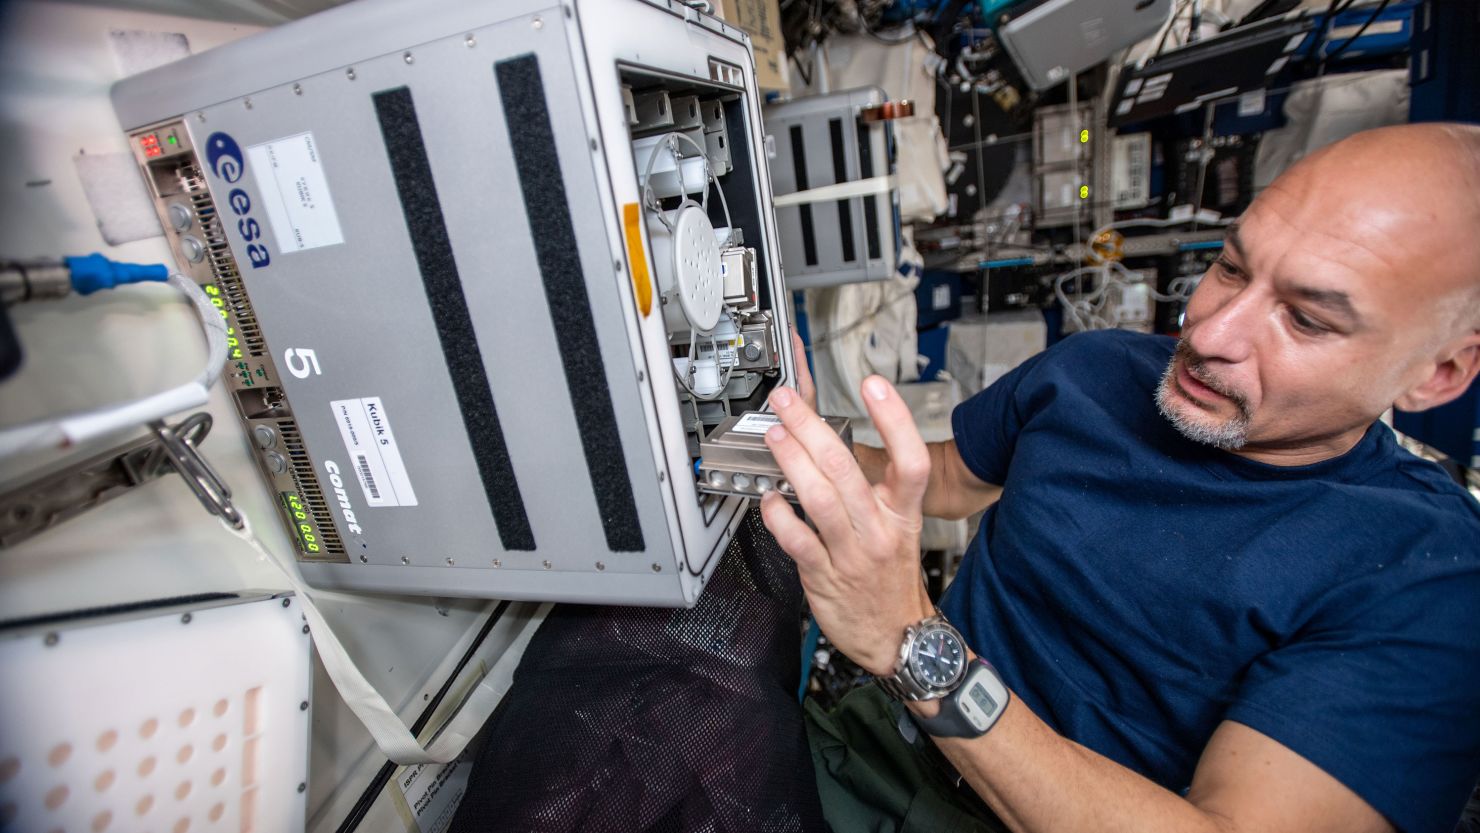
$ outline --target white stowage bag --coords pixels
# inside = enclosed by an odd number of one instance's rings
[[[905,228],[898,273],[886,280],[806,290],[806,311],[810,329],[814,373],[820,412],[829,415],[859,417],[867,415],[858,389],[863,379],[876,373],[895,383],[914,381],[918,378],[915,287],[918,283],[922,260],[913,247],[910,229]]]
[[[1294,83],[1284,105],[1288,126],[1264,132],[1255,159],[1255,191],[1266,188],[1281,172],[1313,151],[1363,130],[1407,122],[1409,107],[1408,71],[1399,69],[1333,74]]]

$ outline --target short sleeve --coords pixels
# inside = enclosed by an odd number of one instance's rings
[[[992,384],[955,407],[952,416],[953,434],[957,449],[968,469],[985,483],[1000,485],[1004,484],[1015,444],[1025,417],[1024,403],[1031,391],[1026,381],[1050,352],[1041,352],[1026,360]]]
[[[1249,726],[1304,757],[1357,793],[1404,833],[1451,833],[1480,775],[1480,645],[1473,618],[1480,595],[1480,569],[1471,553],[1436,552],[1390,565],[1386,569],[1420,573],[1395,589],[1390,580],[1361,580],[1355,591],[1332,594],[1347,600],[1331,602],[1344,608],[1338,617],[1324,612],[1306,636],[1264,655],[1249,669],[1225,718]],[[1421,575],[1440,558],[1452,568],[1432,575]],[[1363,599],[1348,605],[1354,595]]]

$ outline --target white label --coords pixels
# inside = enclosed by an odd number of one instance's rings
[[[936,311],[949,309],[950,305],[951,295],[949,284],[942,284],[932,288],[932,309]]]
[[[367,504],[371,506],[417,506],[417,500],[398,449],[384,405],[377,396],[358,399],[337,400],[330,403],[349,458],[349,463],[361,485]]]
[[[279,250],[285,254],[343,242],[343,235],[312,134],[304,133],[252,146],[247,149],[251,165]]]
[[[1265,90],[1263,88],[1239,95],[1237,113],[1239,117],[1259,116],[1264,111],[1266,100]]]
[[[420,764],[407,767],[397,778],[397,785],[405,796],[406,804],[420,833],[442,833],[449,828],[455,812],[466,792],[471,766],[469,755],[465,754],[446,764]]]
[[[771,427],[781,424],[779,416],[768,413],[752,412],[742,416],[731,430],[737,433],[764,435]]]
[[[1397,34],[1402,33],[1404,22],[1401,18],[1387,21],[1377,22],[1368,25],[1362,36],[1386,34]],[[1351,38],[1362,28],[1360,23],[1346,26],[1333,28],[1327,33],[1327,44]]]

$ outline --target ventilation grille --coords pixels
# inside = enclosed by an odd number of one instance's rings
[[[323,551],[315,556],[320,557],[327,555],[344,557],[345,549],[329,510],[328,502],[320,487],[319,482],[295,421],[289,418],[278,418],[275,423],[284,448],[290,461],[292,474],[298,494],[314,521]]]
[[[181,187],[189,199],[204,240],[207,258],[218,288],[222,291],[241,343],[249,356],[259,358],[266,355],[266,346],[259,325],[243,284],[218,214],[198,165],[192,161],[181,165],[178,174]]]

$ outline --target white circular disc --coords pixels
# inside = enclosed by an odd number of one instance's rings
[[[695,330],[702,332],[711,331],[717,324],[724,305],[720,252],[714,229],[703,209],[698,204],[688,203],[673,214],[674,234],[673,261],[679,299],[682,311]]]

